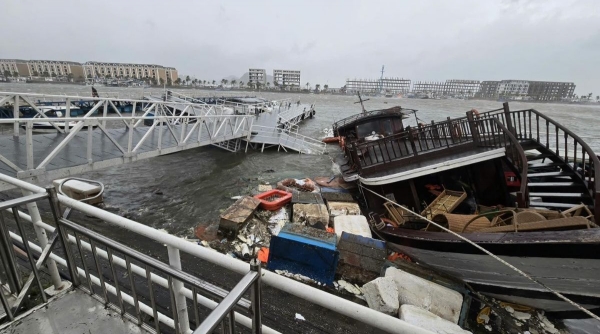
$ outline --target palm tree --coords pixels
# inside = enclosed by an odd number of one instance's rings
[[[4,73],[4,77],[7,78],[11,76],[11,74],[9,70],[5,70]]]
[[[215,85],[216,83],[216,81],[214,80],[212,80],[212,85]]]
[[[223,79],[224,86],[228,84],[228,80],[227,79]]]
[[[271,89],[270,88],[271,83],[269,82],[267,82],[266,85],[267,85],[267,89]]]
[[[242,81],[241,80],[238,84],[238,87],[240,87],[244,86],[244,82]]]
[[[189,85],[190,80],[191,80],[188,74],[185,79],[187,85]]]
[[[203,85],[206,86],[207,82],[207,80],[203,80]]]
[[[310,90],[310,84],[308,81],[306,84],[307,90]]]
[[[235,85],[237,81],[235,80],[231,80],[231,85],[232,87],[235,86]]]
[[[328,87],[329,89],[328,84],[325,84],[324,86],[324,90],[325,92],[328,91]]]
[[[600,95],[597,95],[596,98],[597,101],[600,101]]]
[[[317,93],[320,89],[320,84],[316,84],[315,86],[315,90]]]
[[[47,70],[46,70],[42,73],[42,77],[49,77],[49,74]]]
[[[13,72],[13,77],[15,77],[15,78],[19,76],[19,73],[16,71]]]

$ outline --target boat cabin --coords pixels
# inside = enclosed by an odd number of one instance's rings
[[[400,105],[391,108],[367,112],[351,116],[334,123],[333,127],[334,135],[346,137],[346,141],[357,141],[362,142],[385,137],[400,133],[404,131],[404,127],[402,119],[407,118],[408,113],[414,110],[403,109]]]

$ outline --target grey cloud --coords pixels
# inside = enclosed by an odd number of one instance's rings
[[[564,0],[537,1],[533,0],[397,1],[250,1],[234,0],[225,2],[209,1],[109,0],[98,2],[57,0],[53,1],[30,1],[4,0],[0,29],[3,33],[0,58],[87,60],[151,63],[177,67],[182,75],[190,75],[207,80],[217,80],[230,75],[241,75],[251,67],[298,69],[302,71],[302,81],[340,86],[350,77],[377,78],[382,64],[386,67],[386,76],[403,77],[414,80],[475,79],[483,80],[512,78],[573,81],[578,85],[577,92],[600,92],[600,68],[597,63],[600,46],[600,7],[595,0],[568,1]]]

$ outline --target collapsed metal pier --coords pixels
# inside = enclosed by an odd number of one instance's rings
[[[272,146],[302,153],[323,154],[326,144],[298,133],[298,123],[314,115],[314,107],[282,101],[260,104],[221,104],[211,105],[169,93],[162,97],[149,96],[144,100],[131,100],[74,96],[69,97],[34,94],[0,93],[0,105],[12,104],[14,118],[0,120],[6,129],[12,124],[12,135],[0,136],[0,173],[36,182],[58,178],[203,146],[211,145],[234,152],[253,146],[262,149]],[[33,101],[42,98],[65,99],[65,117],[49,118]],[[82,117],[71,117],[71,102],[76,100],[89,102],[89,108]],[[19,118],[19,109],[25,105],[37,113],[37,118]],[[122,114],[116,104],[132,105],[130,114]],[[36,134],[41,126],[52,131],[48,134]]]

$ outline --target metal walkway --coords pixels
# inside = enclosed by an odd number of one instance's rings
[[[36,182],[45,178],[52,179],[66,176],[203,146],[249,137],[254,116],[250,115],[225,115],[222,107],[179,102],[142,100],[138,101],[76,97],[67,97],[67,99],[88,100],[94,103],[92,108],[82,117],[66,117],[59,120],[45,117],[4,119],[0,120],[0,124],[13,124],[13,136],[0,136],[0,173]],[[30,101],[41,96],[36,94],[0,93],[0,104],[12,103],[16,111],[24,104],[36,110],[42,116],[41,110]],[[123,102],[130,102],[134,104],[133,113],[124,117],[115,106],[116,101]],[[47,134],[34,134],[41,123],[48,126],[54,126],[53,133]],[[144,112],[140,115],[135,115],[135,104],[142,104]],[[109,115],[109,111],[116,113]]]
[[[268,147],[276,146],[286,151],[289,149],[300,153],[311,154],[323,154],[326,149],[326,144],[321,141],[298,133],[299,128],[298,126],[301,122],[314,116],[315,112],[313,105],[293,104],[286,108],[285,103],[274,108],[271,111],[262,113],[257,116],[253,123],[252,130],[252,134],[249,141],[253,146],[262,150]]]

